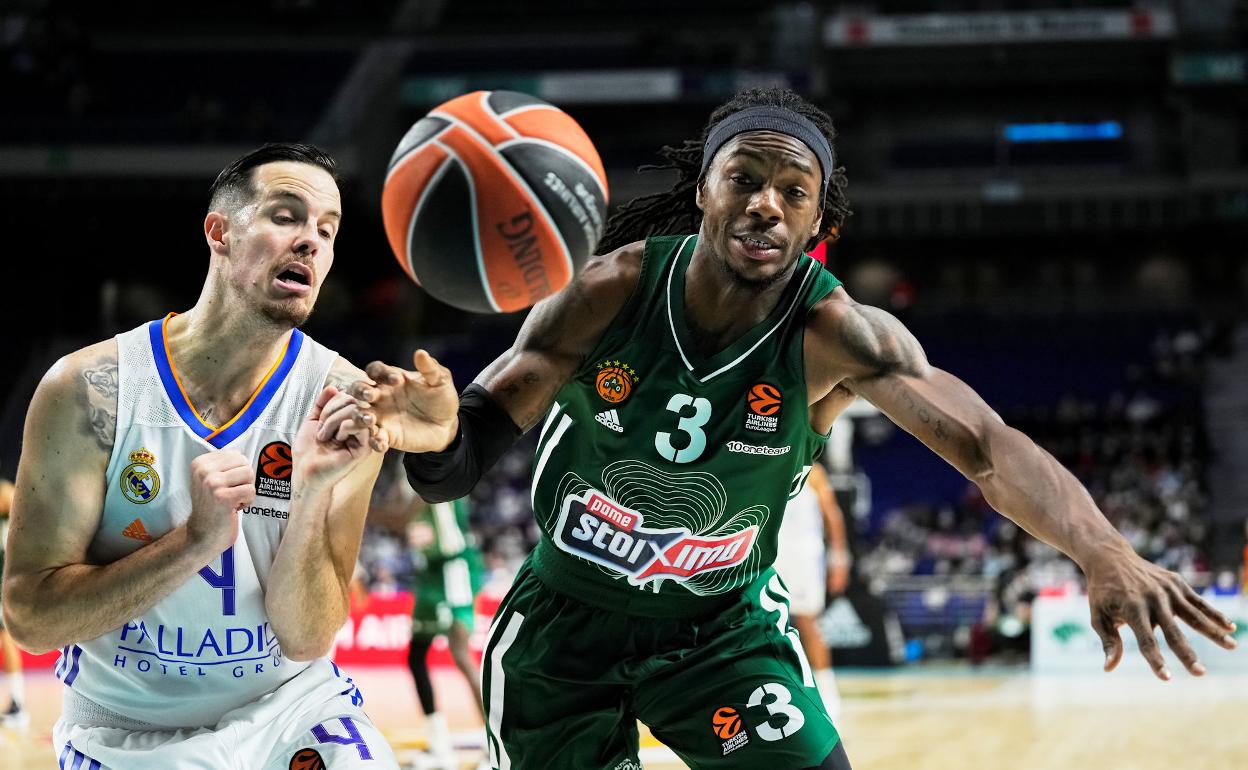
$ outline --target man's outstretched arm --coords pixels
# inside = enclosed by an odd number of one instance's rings
[[[1117,666],[1123,651],[1117,628],[1125,623],[1135,632],[1141,652],[1161,679],[1170,678],[1152,629],[1160,626],[1168,644],[1189,671],[1197,676],[1205,671],[1175,622],[1175,616],[1228,650],[1235,646],[1232,622],[1201,599],[1181,577],[1140,558],[1097,508],[1090,495],[1070,472],[1025,435],[1007,425],[965,382],[930,365],[919,343],[898,320],[880,309],[854,303],[842,290],[812,313],[806,344],[810,382],[841,384],[862,396],[977,484],[990,504],[1039,539],[1055,547],[1075,560],[1087,577],[1093,627],[1104,642],[1107,671]]]
[[[413,487],[430,503],[463,497],[496,459],[548,411],[562,385],[577,371],[636,287],[644,244],[636,243],[591,261],[564,289],[534,307],[512,347],[480,373],[460,397],[455,395],[450,372],[423,351],[416,352],[413,372],[375,362],[365,368],[371,382],[357,381],[351,393],[367,404],[390,447],[408,452],[403,461]]]

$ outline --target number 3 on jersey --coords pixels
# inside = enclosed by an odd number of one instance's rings
[[[707,438],[702,428],[709,422],[711,415],[711,405],[708,399],[678,393],[673,395],[667,405],[666,409],[681,416],[676,428],[688,436],[688,444],[680,449],[676,449],[672,442],[672,434],[668,432],[657,432],[655,438],[655,448],[662,457],[675,463],[688,463],[694,461],[705,451]],[[686,407],[693,407],[693,413],[687,416],[682,413]]]

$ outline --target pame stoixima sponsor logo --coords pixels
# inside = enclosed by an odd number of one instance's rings
[[[644,514],[621,505],[596,490],[591,489],[579,495],[569,495],[564,500],[555,530],[555,541],[561,549],[624,575],[630,584],[640,587],[653,580],[668,579],[683,582],[698,575],[739,565],[749,554],[757,537],[758,527],[752,526],[737,532],[721,535],[697,535],[684,528],[653,529],[644,526]]]

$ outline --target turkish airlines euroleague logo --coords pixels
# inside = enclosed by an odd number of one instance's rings
[[[779,388],[767,383],[757,383],[749,391],[746,398],[747,407],[744,427],[748,430],[767,433],[775,433],[778,429],[780,412],[782,405],[782,395]]]
[[[292,451],[289,444],[280,441],[270,443],[262,449],[257,461],[256,478],[256,492],[258,496],[287,500],[291,498]]]
[[[715,711],[712,717],[712,727],[717,737],[721,739],[724,756],[748,744],[749,740],[749,733],[743,730],[743,722],[740,712],[732,707],[721,707]]]

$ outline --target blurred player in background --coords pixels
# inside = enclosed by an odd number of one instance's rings
[[[9,699],[9,705],[0,715],[0,726],[23,729],[29,725],[29,712],[24,708],[25,696],[22,663],[19,650],[4,626],[2,613],[0,613],[0,646],[3,656],[3,666]],[[14,494],[14,484],[7,479],[0,479],[0,576],[2,576],[10,513]]]
[[[467,682],[484,720],[479,680],[480,673],[469,648],[469,637],[475,626],[475,597],[482,584],[483,564],[469,527],[469,503],[465,497],[454,501],[431,504],[417,503],[418,509],[407,530],[415,567],[412,636],[408,659],[419,701],[429,723],[431,753],[443,768],[456,770],[458,764],[446,717],[438,708],[430,676],[427,659],[431,645],[438,636],[446,636],[454,663]]]
[[[814,672],[814,679],[830,716],[835,721],[840,717],[841,701],[832,667],[830,650],[818,626],[818,619],[826,607],[826,596],[840,596],[848,586],[850,559],[844,517],[822,465],[816,463],[812,467],[802,490],[788,502],[780,529],[775,568],[791,594],[790,604],[793,622]]]
[[[391,444],[405,451],[409,479],[426,500],[461,498],[522,432],[542,424],[531,492],[542,537],[500,607],[487,644],[483,680],[493,767],[619,770],[638,766],[638,718],[692,767],[845,769],[850,765],[789,620],[788,594],[772,568],[782,510],[821,451],[834,419],[855,395],[864,397],[977,483],[992,506],[1075,559],[1087,575],[1093,625],[1105,644],[1107,669],[1116,666],[1123,650],[1116,627],[1129,623],[1157,676],[1170,678],[1152,629],[1161,626],[1172,649],[1194,675],[1205,671],[1175,623],[1179,618],[1229,649],[1233,624],[1201,600],[1181,578],[1141,559],[1107,521],[1075,478],[1025,436],[1009,427],[963,382],[930,364],[914,336],[892,315],[854,302],[833,276],[803,253],[843,223],[848,211],[845,173],[834,163],[831,119],[793,93],[776,89],[747,91],[715,110],[701,138],[661,151],[678,178],[672,190],[626,203],[610,222],[601,257],[590,262],[568,287],[534,307],[513,346],[457,397],[448,370],[417,350],[413,373],[374,362],[352,392],[367,401]]]
[[[370,449],[371,418],[362,414],[336,420],[331,436],[316,438],[322,422],[356,402],[336,387],[362,375],[351,363],[300,333],[333,262],[341,210],[334,160],[313,146],[266,145],[225,168],[212,186],[203,231],[209,251],[208,275],[196,306],[72,353],[53,366],[36,389],[26,421],[4,582],[4,616],[14,638],[29,651],[62,650],[56,674],[65,686],[63,712],[52,733],[61,767],[126,770],[208,767],[284,770],[291,768],[396,768],[392,751],[361,709],[360,692],[325,655],[348,613],[348,582],[358,553],[370,493],[383,455]]]

